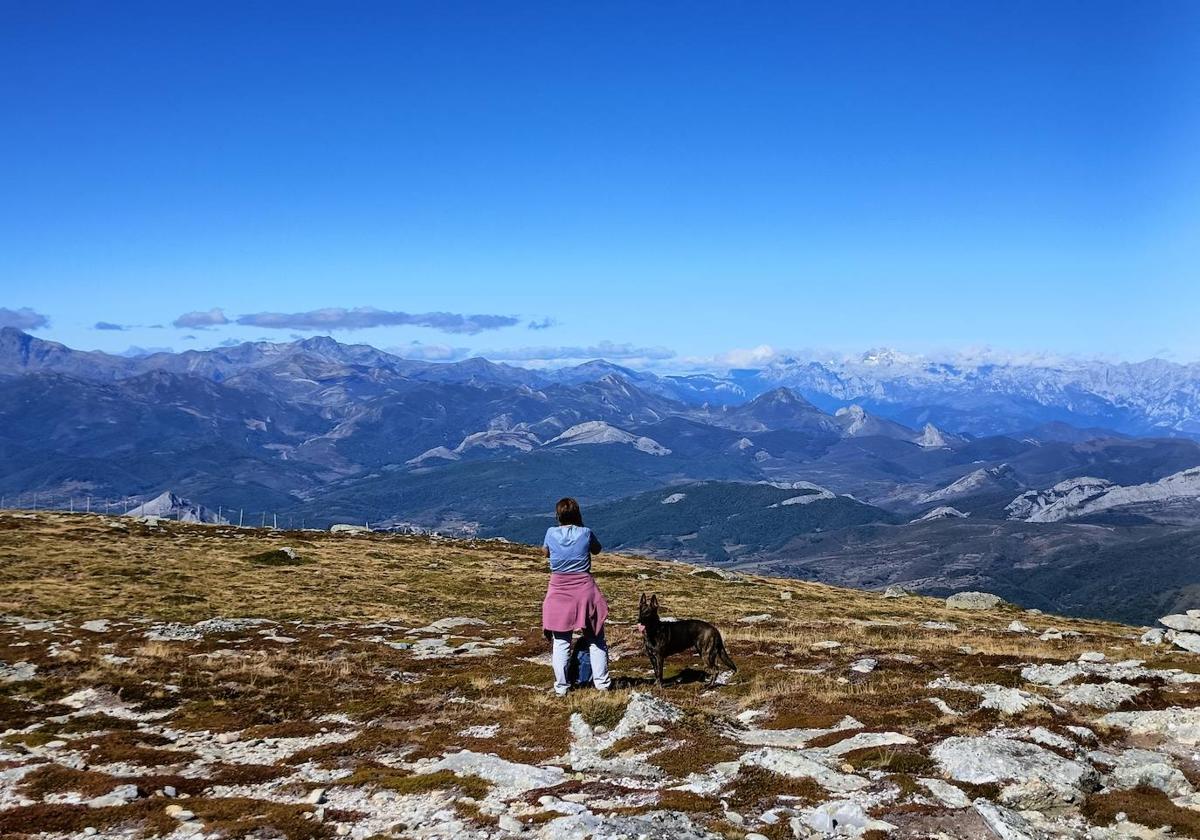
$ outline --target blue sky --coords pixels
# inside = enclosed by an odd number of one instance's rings
[[[667,367],[740,362],[786,349],[895,347],[919,353],[973,347],[1125,358],[1200,358],[1200,3],[1051,2],[1047,3],[406,3],[2,4],[0,13],[0,319],[83,348],[207,347],[231,340],[326,334],[436,358],[475,352],[527,361],[598,355]]]

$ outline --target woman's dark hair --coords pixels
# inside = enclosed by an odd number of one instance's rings
[[[560,525],[572,525],[583,526],[581,511],[577,501],[573,498],[567,497],[559,500],[556,505],[556,516],[557,520]]]

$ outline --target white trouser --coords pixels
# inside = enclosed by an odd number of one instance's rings
[[[560,695],[565,695],[570,688],[567,675],[572,647],[572,632],[552,632],[552,664],[555,677],[555,692]],[[608,670],[608,654],[604,634],[593,637],[585,635],[583,641],[588,646],[594,687],[600,690],[607,690],[610,685]]]

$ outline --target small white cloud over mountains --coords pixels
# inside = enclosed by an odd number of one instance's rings
[[[23,330],[35,330],[43,328],[49,325],[48,317],[27,307],[23,307],[15,310],[0,306],[0,327],[11,327]]]
[[[185,313],[172,322],[173,326],[180,328],[197,329],[204,329],[231,323],[222,310],[215,307],[207,311],[196,311]]]

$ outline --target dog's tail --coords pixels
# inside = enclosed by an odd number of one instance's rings
[[[719,639],[717,647],[717,655],[723,664],[733,671],[737,671],[737,666],[729,655],[724,644],[723,639]]]

